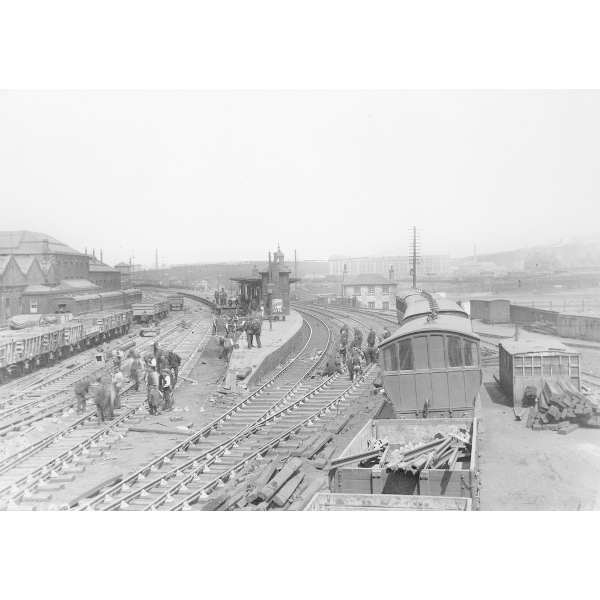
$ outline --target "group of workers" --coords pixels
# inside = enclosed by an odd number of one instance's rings
[[[340,330],[339,350],[336,354],[332,353],[328,358],[322,374],[328,376],[338,373],[343,374],[342,365],[345,361],[351,382],[354,378],[362,374],[362,359],[367,367],[372,363],[378,364],[379,358],[379,354],[377,346],[380,341],[388,338],[392,334],[386,326],[382,335],[379,337],[371,327],[367,336],[367,344],[363,346],[363,336],[362,332],[358,327],[353,330],[354,335],[351,343],[349,343],[348,337],[350,329],[345,323]]]
[[[226,292],[224,288],[221,288],[221,290],[216,290],[214,294],[215,304],[222,307],[226,306],[233,307],[239,307],[239,297],[231,295],[233,296],[228,297]]]
[[[223,317],[224,321],[225,331],[224,335],[219,336],[219,343],[222,348],[218,358],[224,359],[228,362],[232,352],[242,334],[245,333],[248,346],[248,350],[255,347],[261,348],[261,340],[262,326],[264,314],[264,304],[253,300],[249,305],[246,311],[238,309],[235,314],[228,317]],[[215,314],[213,322],[213,332],[216,336],[217,330],[217,322]]]
[[[162,399],[162,410],[171,411],[174,403],[173,392],[178,379],[181,362],[181,357],[173,351],[165,352],[158,342],[154,342],[152,351],[143,356],[134,349],[130,350],[125,361],[122,353],[119,349],[115,352],[113,369],[109,373],[95,379],[97,384],[93,394],[93,401],[97,409],[98,425],[107,420],[114,418],[114,411],[121,408],[119,394],[124,381],[123,371],[129,374],[129,381],[134,381],[133,389],[138,392],[141,381],[146,381],[147,393],[147,400],[150,414],[156,415]],[[77,413],[85,412],[87,396],[90,392],[92,382],[92,378],[84,378],[75,384],[74,390],[77,400]],[[106,348],[103,349],[107,357]]]

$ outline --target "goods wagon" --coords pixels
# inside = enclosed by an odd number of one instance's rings
[[[472,500],[468,498],[402,495],[388,494],[330,493],[320,492],[315,495],[303,511],[347,511],[384,510],[407,511],[430,511],[434,510],[453,511],[472,511]]]
[[[158,320],[167,316],[169,309],[169,301],[162,301],[160,302],[144,302],[136,303],[132,305],[134,321],[138,323],[151,322]]]
[[[510,300],[494,299],[492,300],[470,300],[470,319],[479,319],[486,323],[510,323]]]
[[[81,323],[71,322],[65,324],[29,328],[23,331],[9,331],[0,333],[0,382],[4,383],[10,374],[22,375],[26,371],[30,372],[40,367],[46,366],[51,362],[67,357],[79,350],[83,337],[83,327]]]
[[[133,318],[133,309],[122,309],[84,315],[62,324],[32,327],[21,330],[8,330],[0,332],[0,383],[4,383],[10,375],[20,375],[50,364],[104,341],[126,333],[130,329]]]
[[[600,314],[589,311],[582,313],[561,313],[557,315],[557,326],[558,334],[562,337],[566,337],[592,341],[600,342]]]
[[[478,492],[477,441],[478,419],[471,416],[449,419],[444,418],[422,419],[380,419],[375,418],[368,421],[335,461],[347,460],[349,464],[337,467],[330,472],[331,492],[345,494],[394,495],[402,504],[404,496],[442,496],[454,498],[468,498],[472,500],[474,509],[478,507]],[[446,452],[447,462],[441,453],[413,469],[391,469],[392,457],[408,444],[416,448],[412,453],[418,453],[419,444],[426,450],[433,447],[433,443],[427,440],[442,441],[446,435],[451,440]],[[353,458],[367,452],[372,445],[373,440],[385,441],[385,448],[376,459],[351,462]],[[464,439],[461,449],[452,436],[458,430],[457,439]],[[407,452],[408,461],[413,458]]]
[[[170,306],[170,310],[183,310],[184,304],[184,300],[183,296],[179,295],[170,295],[172,296],[168,296],[167,300],[169,301]]]

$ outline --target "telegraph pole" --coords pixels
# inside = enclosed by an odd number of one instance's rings
[[[420,230],[418,230],[415,225],[413,228],[409,230],[412,234],[410,240],[410,246],[412,250],[412,287],[416,289],[417,263],[417,257],[419,249],[420,240],[418,238]]]

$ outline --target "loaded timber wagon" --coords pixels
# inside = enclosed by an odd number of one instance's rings
[[[385,419],[374,418],[365,424],[352,441],[332,463],[331,482],[330,488],[334,493],[411,495],[420,496],[446,496],[456,498],[470,498],[476,508],[478,501],[477,430],[478,426],[477,418]],[[384,441],[379,452],[370,450],[374,440]],[[419,466],[418,461],[422,455],[428,461]],[[414,468],[407,466],[412,460]],[[394,469],[397,464],[400,468]]]

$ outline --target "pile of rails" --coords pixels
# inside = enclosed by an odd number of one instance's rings
[[[382,457],[380,464],[386,468],[394,471],[401,470],[414,475],[418,473],[423,469],[454,469],[458,460],[470,457],[471,437],[467,430],[455,428],[446,435],[437,433],[432,441],[416,445],[412,444],[397,445],[394,449],[389,448]]]
[[[597,398],[592,394],[587,395],[578,391],[568,379],[557,379],[556,382],[546,381],[534,407],[530,409],[530,413],[526,425],[534,430],[553,430],[565,436],[580,427],[600,427],[600,415]]]

